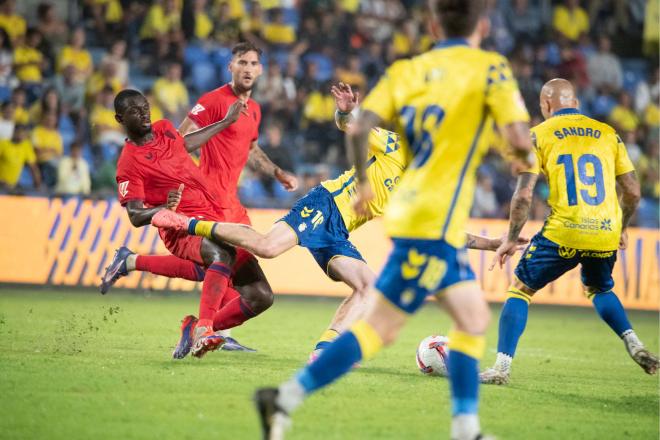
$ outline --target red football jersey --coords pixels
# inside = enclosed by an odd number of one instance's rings
[[[261,114],[260,105],[250,98],[247,103],[247,114],[241,113],[237,121],[211,139],[201,150],[200,167],[207,180],[214,185],[224,212],[229,212],[227,221],[241,221],[241,217],[246,217],[245,210],[239,200],[237,193],[238,180],[247,161],[252,141],[257,141]],[[188,118],[195,122],[197,126],[201,128],[222,120],[227,113],[229,108],[238,98],[234,93],[230,85],[227,84],[201,96],[197,103],[188,114]]]
[[[118,186],[118,198],[123,207],[130,200],[141,200],[149,208],[167,203],[168,192],[177,189],[183,182],[184,188],[180,204],[177,210],[185,215],[214,220],[223,220],[215,206],[218,202],[200,170],[192,160],[185,148],[183,138],[168,120],[153,122],[152,129],[154,137],[150,143],[139,146],[127,140],[118,160],[116,179]]]

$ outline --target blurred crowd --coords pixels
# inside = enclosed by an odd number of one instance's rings
[[[429,50],[434,44],[425,27],[425,0],[62,0],[55,2],[0,0],[0,185],[4,191],[19,193],[78,194],[109,198],[115,194],[115,162],[125,137],[114,119],[113,96],[124,87],[135,87],[146,93],[152,105],[152,119],[168,118],[178,125],[199,95],[228,81],[232,44],[247,39],[264,49],[264,71],[253,94],[264,110],[259,144],[280,167],[294,171],[302,178],[301,193],[347,168],[343,134],[334,126],[334,102],[329,90],[332,82],[345,81],[364,96],[391,62]],[[491,36],[483,45],[509,57],[534,124],[541,122],[537,96],[544,81],[559,76],[572,80],[578,88],[582,112],[614,125],[623,139],[642,181],[643,198],[635,224],[658,227],[659,172],[660,82],[658,70],[658,0],[487,0],[487,11],[492,23]],[[506,218],[515,180],[501,154],[507,146],[495,135],[490,153],[479,170],[478,187],[472,214],[477,217]],[[268,177],[246,169],[241,179],[240,194],[246,205],[260,207],[289,207],[293,198]],[[547,185],[539,183],[532,216],[540,220],[546,213]]]

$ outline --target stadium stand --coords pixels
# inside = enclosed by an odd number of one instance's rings
[[[83,161],[92,181],[91,197],[102,198],[113,195],[112,177],[120,145],[108,106],[108,96],[126,86],[146,91],[153,88],[152,102],[178,123],[183,116],[182,99],[190,107],[201,93],[227,82],[231,45],[241,40],[251,40],[264,49],[264,72],[254,96],[264,109],[260,142],[304,176],[301,195],[322,178],[334,176],[347,165],[343,136],[334,126],[329,84],[339,79],[349,82],[364,95],[387,65],[398,58],[410,56],[433,47],[425,28],[424,0],[344,0],[338,1],[242,0],[72,0],[51,2],[0,0],[0,100],[13,115],[2,119],[1,139],[11,138],[14,124],[28,124],[44,178],[39,187],[25,167],[18,182],[0,182],[3,193],[51,195],[67,185],[57,185],[58,161],[71,162],[71,145],[76,144],[76,161]],[[509,56],[534,123],[539,123],[538,92],[542,82],[560,75],[578,84],[583,112],[613,124],[624,139],[643,183],[643,199],[634,224],[647,227],[658,227],[659,172],[660,78],[658,71],[658,5],[656,0],[488,0],[488,12],[492,22],[492,35],[485,46]],[[515,181],[500,156],[502,141],[495,136],[492,149],[481,168],[473,216],[505,218]],[[240,193],[247,205],[262,207],[288,207],[292,197],[255,171],[244,174]],[[545,216],[547,186],[538,185],[533,215],[537,220]],[[266,135],[271,125],[280,128],[279,134]],[[164,102],[176,94],[178,102]]]

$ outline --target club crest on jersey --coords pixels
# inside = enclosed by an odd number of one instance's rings
[[[121,182],[118,186],[118,190],[120,195],[123,197],[127,196],[128,190],[129,181],[124,181],[126,182]]]
[[[205,107],[198,103],[191,109],[190,113],[193,115],[197,115],[201,112],[205,110],[206,110]]]
[[[571,248],[563,246],[559,246],[558,253],[560,257],[567,259],[573,258],[576,254],[576,249]]]

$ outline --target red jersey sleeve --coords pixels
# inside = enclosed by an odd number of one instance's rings
[[[261,111],[260,106],[259,104],[255,102],[255,120],[256,118],[255,131],[253,137],[251,140],[253,142],[257,141],[259,136],[259,128],[261,120]]]
[[[144,180],[142,176],[135,167],[131,166],[132,160],[121,160],[126,158],[122,154],[122,158],[118,162],[116,178],[118,189],[118,200],[123,207],[128,201],[137,200],[145,201]]]
[[[201,96],[194,107],[192,108],[188,114],[188,118],[192,120],[200,128],[202,128],[216,122],[221,120],[223,116],[222,113],[222,104],[219,96],[215,96],[212,91]]]

